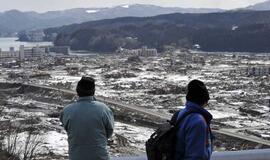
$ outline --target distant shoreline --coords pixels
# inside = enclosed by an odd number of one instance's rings
[[[2,51],[7,51],[11,48],[9,47],[14,47],[16,51],[17,49],[18,51],[18,49],[20,45],[24,45],[26,47],[33,47],[37,45],[41,46],[44,45],[53,45],[53,43],[51,42],[27,42],[17,41],[18,39],[18,37],[0,37],[0,47]]]

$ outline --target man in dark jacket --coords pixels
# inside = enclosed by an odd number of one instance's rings
[[[180,128],[177,132],[177,138],[175,148],[174,160],[210,160],[213,148],[212,142],[213,138],[210,127],[210,123],[212,119],[212,115],[204,108],[208,104],[209,98],[209,94],[207,89],[203,82],[196,80],[192,80],[188,85],[186,99],[187,101],[184,109],[177,114],[177,119],[184,115],[188,112],[190,113],[184,118],[180,124]]]
[[[87,77],[83,77],[78,83],[76,90],[79,97],[77,101],[65,107],[61,114],[60,119],[68,135],[69,151],[69,160],[109,160],[109,157],[107,149],[107,139],[112,135],[114,127],[114,119],[112,111],[104,104],[100,102],[96,101],[94,96],[95,90],[95,82],[93,78]]]

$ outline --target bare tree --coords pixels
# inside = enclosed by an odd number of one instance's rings
[[[9,121],[9,125],[7,129],[6,134],[7,136],[5,137],[6,141],[6,144],[4,145],[2,150],[5,150],[11,155],[9,159],[7,160],[15,160],[19,159],[16,157],[20,157],[20,159],[25,160],[33,160],[39,148],[42,143],[42,140],[39,134],[35,132],[35,128],[31,126],[31,127],[26,129],[26,134],[25,138],[20,137],[20,133],[23,133],[24,129],[23,129],[21,124],[19,125],[12,125],[12,123],[13,122]]]
[[[32,130],[28,131],[28,137],[27,135],[26,140],[24,144],[23,160],[31,160],[33,159],[35,155],[38,150],[39,147],[42,142],[42,141],[41,137],[37,134],[34,133],[34,130],[30,129]]]

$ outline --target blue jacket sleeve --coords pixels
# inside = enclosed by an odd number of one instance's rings
[[[194,116],[190,117],[189,122],[186,128],[186,132],[185,141],[186,142],[185,149],[185,160],[209,160],[210,158],[210,153],[208,149],[207,143],[208,139],[208,135],[206,122],[204,121],[203,117],[196,115],[192,115]]]

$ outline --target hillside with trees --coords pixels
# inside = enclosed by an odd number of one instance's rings
[[[72,50],[86,50],[100,52],[114,52],[118,47],[129,48],[137,48],[146,45],[150,47],[156,48],[160,51],[164,50],[164,46],[171,45],[178,47],[191,48],[196,44],[200,45],[202,51],[219,51],[242,52],[270,52],[270,11],[229,11],[231,12],[200,14],[182,14],[178,13],[141,18],[135,17],[128,17],[89,22],[71,25],[55,28],[50,28],[45,30],[45,34],[49,35],[56,32],[58,35],[54,42],[57,45],[70,45]]]

